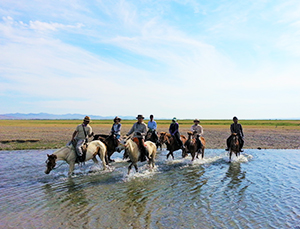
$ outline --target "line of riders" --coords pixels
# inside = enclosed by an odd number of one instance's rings
[[[94,137],[93,141],[94,140],[101,140],[106,144],[108,153],[108,161],[110,162],[114,161],[110,157],[114,151],[118,151],[117,146],[119,145],[119,141],[121,134],[121,118],[117,117],[114,118],[112,127],[109,135],[94,135],[92,128],[89,124],[91,120],[89,116],[87,116],[83,119],[83,123],[78,125],[73,133],[71,141],[67,144],[71,144],[74,146],[77,156],[76,162],[82,162],[86,159],[84,153],[87,147],[88,139],[90,137]],[[143,121],[145,116],[141,115],[136,116],[137,122],[133,124],[132,128],[129,131],[126,136],[133,134],[132,138],[137,144],[139,148],[140,152],[140,161],[146,161],[148,157],[148,153],[145,147],[144,141],[150,140],[156,144],[156,145],[162,147],[157,134],[157,124],[154,120],[154,116],[150,114],[150,121],[148,121],[147,126]],[[239,147],[238,150],[239,152],[243,152],[244,138],[243,130],[242,126],[238,121],[238,117],[233,117],[233,122],[230,127],[231,134],[226,141],[227,145],[226,151],[229,151],[230,145],[232,140],[236,135],[238,142]],[[194,123],[190,129],[192,135],[196,142],[198,150],[202,149],[203,146],[200,138],[203,134],[203,128],[200,124],[199,120],[195,118]],[[174,138],[180,149],[184,150],[185,145],[180,138],[179,127],[176,117],[174,117],[170,125],[169,130],[170,135]],[[109,148],[108,139],[111,139],[113,143]]]

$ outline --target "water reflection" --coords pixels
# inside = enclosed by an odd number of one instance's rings
[[[226,187],[224,191],[224,194],[228,197],[231,195],[239,196],[240,200],[244,196],[245,192],[249,185],[248,185],[246,177],[246,171],[242,171],[241,167],[241,163],[237,162],[233,162],[235,163],[230,163],[228,170],[225,175],[225,176],[221,181],[224,183],[226,183]]]
[[[133,228],[150,228],[152,209],[153,204],[150,204],[150,208],[147,208],[147,204],[152,198],[154,192],[156,192],[155,190],[151,189],[152,183],[151,181],[135,181],[127,183],[127,188],[123,191],[124,197],[123,195],[124,206],[122,210],[122,217],[125,222],[127,221],[129,225]]]
[[[49,198],[53,204],[58,202],[60,206],[63,206],[67,208],[74,209],[82,209],[88,205],[89,203],[87,200],[86,194],[84,188],[80,185],[76,184],[73,179],[74,178],[67,178],[69,179],[63,181],[62,183],[54,184],[45,184],[43,187],[45,193]]]

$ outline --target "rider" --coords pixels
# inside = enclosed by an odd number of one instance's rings
[[[228,138],[227,141],[227,147],[226,151],[229,151],[230,145],[231,140],[233,136],[232,135],[232,134],[236,133],[238,135],[239,139],[240,148],[240,152],[243,152],[242,148],[244,144],[244,136],[243,132],[242,125],[238,123],[238,119],[235,115],[233,118],[233,122],[230,127],[231,134]]]
[[[134,134],[133,138],[137,138],[139,141],[139,149],[141,154],[140,158],[141,162],[146,161],[146,157],[148,157],[146,149],[144,143],[144,137],[147,133],[147,126],[143,121],[144,118],[143,115],[138,115],[136,118],[138,121],[135,123],[134,124],[130,130],[126,135],[128,136],[133,133],[135,133]]]
[[[152,132],[150,133],[153,134],[155,139],[155,142],[157,142],[158,138],[156,130],[157,128],[157,124],[155,120],[154,122],[154,117],[151,113],[150,118],[150,120],[147,125],[148,127],[148,132]]]
[[[194,136],[195,140],[196,138],[197,146],[197,147],[199,151],[202,147],[203,146],[201,141],[200,138],[203,133],[203,128],[200,124],[199,126],[200,121],[197,119],[194,120],[194,125],[191,126],[191,131],[193,132]]]
[[[83,144],[88,142],[88,137],[91,137],[95,134],[92,132],[92,128],[89,124],[91,120],[89,116],[85,116],[84,120],[83,118],[83,123],[78,125],[73,133],[71,142],[75,142],[76,143],[75,147],[78,158],[83,156],[82,148],[81,147]]]
[[[184,148],[183,144],[180,138],[180,134],[178,130],[179,129],[179,125],[175,116],[172,120],[172,124],[171,122],[169,129],[169,132],[178,144],[182,150]]]
[[[121,118],[120,118],[117,116],[116,116],[113,121],[114,121],[114,125],[113,123],[111,130],[111,135],[112,133],[117,140],[120,138],[121,127],[123,125],[119,122],[121,122]]]

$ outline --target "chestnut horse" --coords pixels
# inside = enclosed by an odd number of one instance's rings
[[[48,175],[55,166],[57,161],[61,160],[66,161],[69,165],[69,170],[68,175],[71,176],[74,170],[75,163],[76,159],[76,154],[73,146],[72,145],[70,146],[66,146],[60,149],[59,149],[52,154],[50,155],[47,154],[48,158],[46,162],[47,167],[45,171],[46,175],[47,173]],[[105,158],[106,152],[106,146],[101,141],[97,140],[96,140],[89,143],[87,149],[85,161],[87,161],[91,159],[96,163],[98,164],[98,160],[96,159],[96,155],[98,155],[102,162],[104,171],[106,168]]]
[[[183,158],[187,156],[188,153],[190,153],[192,157],[192,161],[193,161],[196,155],[196,159],[197,158],[201,150],[202,158],[202,159],[204,158],[204,154],[205,144],[206,143],[204,138],[202,137],[200,137],[200,142],[201,140],[202,145],[201,149],[198,149],[197,142],[195,138],[192,137],[194,136],[193,132],[189,131],[186,133],[188,134],[188,138],[186,142],[185,143],[185,147],[186,147],[184,151],[182,152],[182,156]],[[196,154],[196,153],[197,151],[197,157]]]
[[[137,143],[130,139],[127,139],[120,143],[119,148],[121,149],[125,149],[125,151],[128,155],[130,159],[131,163],[128,168],[128,175],[133,165],[135,168],[137,173],[138,171],[137,163],[140,159],[140,152]],[[155,164],[154,163],[157,150],[156,146],[153,142],[149,141],[146,141],[145,143],[145,147],[148,152],[149,158],[148,164],[149,164],[153,169]]]
[[[177,150],[181,149],[179,145],[175,139],[171,136],[171,134],[164,132],[162,132],[161,131],[159,140],[161,144],[166,144],[167,148],[167,150],[170,152],[167,155],[167,160],[170,155],[171,155],[174,160],[174,157],[173,152]],[[180,138],[183,144],[184,145],[187,139],[184,135],[180,135]],[[182,153],[184,153],[183,151]],[[184,152],[184,149],[183,150]]]
[[[239,137],[236,133],[233,133],[232,136],[232,138],[230,142],[229,149],[229,162],[231,162],[232,153],[236,153],[235,154],[237,158],[240,154],[240,150]]]

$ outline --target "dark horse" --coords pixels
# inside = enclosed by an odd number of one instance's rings
[[[162,145],[159,140],[159,137],[154,133],[156,132],[148,131],[145,137],[145,141],[150,141],[156,144],[157,150],[159,146],[162,151]]]
[[[232,153],[236,153],[235,154],[237,158],[240,154],[240,149],[239,136],[235,133],[233,133],[232,136],[229,146],[229,162],[231,162],[231,159]]]
[[[167,148],[167,150],[170,152],[167,155],[167,160],[170,155],[171,155],[174,160],[174,157],[173,152],[182,148],[180,146],[177,142],[176,139],[173,138],[170,134],[165,132],[162,132],[161,131],[159,140],[161,144],[166,144]],[[184,135],[180,135],[180,138],[183,144],[185,144],[186,140],[187,140],[185,136]],[[184,149],[183,150],[184,152]]]
[[[113,162],[115,161],[110,158],[115,151],[117,151],[116,147],[117,148],[119,144],[118,138],[117,140],[113,134],[108,135],[102,134],[96,134],[98,135],[94,135],[94,139],[92,140],[99,140],[103,142],[106,146],[107,147],[107,151],[108,163]]]
[[[199,150],[196,139],[191,137],[193,136],[193,132],[189,131],[188,133],[187,131],[188,137],[188,138],[184,145],[185,145],[185,149],[182,153],[182,156],[183,158],[187,156],[188,153],[190,153],[192,157],[192,161],[194,160],[195,156],[198,158],[198,156],[200,153],[200,151],[202,155],[202,159],[204,158],[205,140],[203,137],[200,137],[200,140],[202,144],[202,146]],[[196,151],[197,153],[197,157],[196,155]]]

